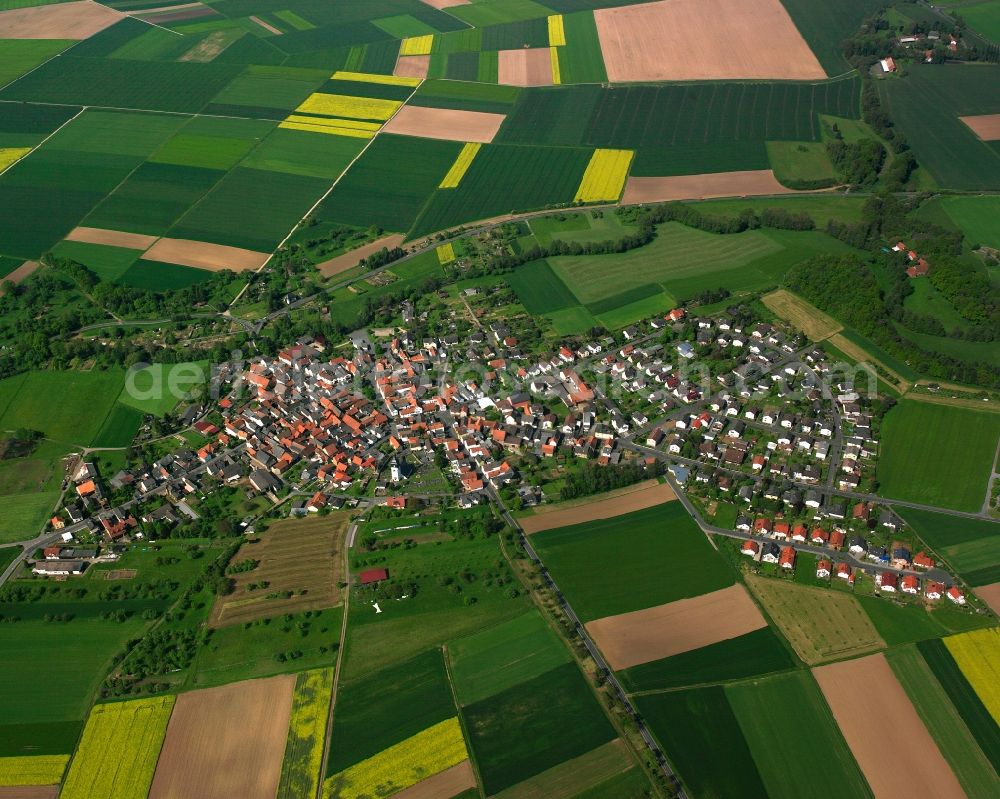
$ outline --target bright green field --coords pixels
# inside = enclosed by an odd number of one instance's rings
[[[63,240],[52,251],[56,256],[73,260],[86,266],[104,281],[110,282],[115,280],[125,273],[140,255],[141,251],[90,243]]]
[[[921,605],[911,603],[900,605],[883,596],[872,596],[858,595],[857,599],[880,635],[890,647],[903,644],[933,639],[950,634],[988,626],[991,622],[988,617],[962,611],[953,607],[949,603],[939,604],[930,612]]]
[[[860,221],[863,199],[858,197],[847,197],[840,195],[811,195],[767,198],[724,199],[685,203],[707,214],[728,217],[734,216],[745,209],[752,209],[760,212],[767,208],[777,208],[792,213],[806,212],[814,221],[817,227],[821,229],[832,219],[840,221],[853,222]]]
[[[485,631],[453,641],[448,646],[452,678],[460,704],[468,704],[479,701],[546,672],[568,661],[570,656],[564,644],[537,612],[533,611]]]
[[[884,496],[966,511],[978,511],[982,506],[1000,431],[1000,415],[903,399],[886,416],[883,423],[878,471],[879,493]]]
[[[32,539],[37,536],[59,497],[59,491],[8,495],[3,497],[4,514],[0,522],[0,542],[9,542]]]
[[[980,197],[944,197],[939,201],[947,214],[962,231],[970,243],[1000,248],[1000,225],[996,224],[1000,216],[1000,196],[982,196]],[[1000,10],[1000,3],[996,6]]]
[[[890,649],[885,655],[894,672],[970,799],[989,799],[1000,794],[1000,779],[985,756],[960,715],[930,668],[914,646]]]
[[[199,362],[176,364],[154,364],[140,370],[130,371],[126,374],[125,383],[118,398],[118,402],[140,411],[161,417],[170,412],[184,399],[208,381],[208,362]]]
[[[974,5],[964,6],[959,9],[962,17],[968,24],[971,29],[981,34],[995,43],[1000,43],[1000,0],[989,0],[988,2],[978,3]]]
[[[0,86],[7,84],[73,44],[71,40],[33,40],[9,39],[0,41]]]
[[[94,440],[94,446],[104,448],[116,448],[129,446],[137,433],[143,419],[143,415],[141,411],[118,402],[116,402],[107,416],[101,429]]]
[[[244,160],[244,165],[258,169],[331,179],[336,178],[360,152],[364,142],[354,138],[277,128]]]
[[[770,799],[799,799],[805,795],[819,799],[845,799],[849,797],[872,797],[872,793],[810,672],[799,670],[791,673],[728,685],[725,692],[755,761]],[[816,780],[816,773],[823,773],[824,780]]]
[[[537,533],[531,539],[542,560],[580,618],[585,621],[655,606],[679,599],[697,596],[729,586],[735,581],[732,572],[678,501],[616,517]]]
[[[793,188],[798,181],[834,181],[837,175],[826,151],[826,144],[819,142],[771,141],[766,143],[769,160],[778,181]]]
[[[578,83],[602,83],[608,80],[593,13],[588,11],[563,15],[563,22],[567,45],[558,47],[558,56],[561,82],[565,84]]]
[[[919,537],[963,576],[970,585],[977,586],[989,584],[1000,579],[1000,523],[977,519],[968,519],[914,509],[900,509],[904,518],[912,527]]]

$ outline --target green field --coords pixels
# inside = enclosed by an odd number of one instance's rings
[[[570,655],[564,644],[538,613],[533,611],[487,630],[449,643],[447,651],[451,664],[452,679],[459,703],[465,705],[480,701],[542,674],[570,660]]]
[[[636,698],[637,707],[692,795],[717,799],[765,799],[768,795],[743,733],[722,687],[708,687],[645,695]],[[788,741],[781,741],[780,747],[787,746]]]
[[[919,604],[898,604],[883,596],[867,596],[859,595],[857,599],[875,626],[879,634],[890,647],[908,643],[936,638],[945,635],[990,625],[990,618],[961,611],[948,605],[940,605],[929,611]]]
[[[962,787],[971,799],[988,799],[1000,794],[1000,779],[927,663],[914,646],[893,648],[886,653],[887,660],[955,774]]]
[[[835,76],[847,72],[850,67],[843,55],[842,41],[856,33],[864,19],[878,10],[883,4],[877,0],[844,0],[834,5],[817,0],[782,0],[782,4],[788,12],[796,26],[829,76]]]
[[[588,83],[606,83],[607,77],[595,21],[592,11],[583,11],[576,13],[564,14],[563,23],[567,44],[558,48],[558,57],[561,82],[565,84]]]
[[[69,40],[46,40],[9,39],[0,41],[0,88],[38,66],[46,60],[53,57],[74,43]]]
[[[532,544],[579,617],[585,621],[655,606],[679,599],[697,596],[734,584],[734,575],[678,501],[616,517],[537,533],[532,536]],[[656,575],[656,579],[645,579],[643,575]]]
[[[821,182],[832,184],[837,181],[837,174],[827,154],[826,145],[819,142],[769,141],[766,145],[770,164],[778,181],[787,186],[795,188],[807,184],[817,184]]]
[[[566,663],[527,681],[515,685],[488,698],[464,707],[462,711],[469,739],[487,795],[493,794],[538,774],[559,763],[586,753],[615,737],[615,733],[575,663]]]
[[[877,473],[880,495],[964,511],[979,511],[983,504],[1000,431],[1000,415],[947,406],[903,400],[885,417],[882,429],[881,453]]]
[[[430,79],[423,82],[409,103],[411,105],[508,114],[521,92],[518,87],[480,83]]]
[[[456,714],[441,650],[433,649],[403,663],[376,671],[365,677],[340,683],[339,687],[327,768],[327,777],[337,773]]]
[[[1000,523],[985,520],[956,517],[915,509],[905,509],[902,515],[919,537],[963,576],[973,586],[985,585],[1000,580],[1000,575],[997,568],[1000,564]]]
[[[112,282],[124,274],[140,255],[141,251],[118,247],[71,241],[62,241],[51,250],[54,255],[72,260],[85,265],[103,281]]]
[[[338,177],[362,149],[363,141],[348,137],[320,134],[284,129],[275,129],[244,161],[245,166],[259,169],[333,180]]]
[[[123,448],[129,446],[137,433],[143,419],[142,411],[117,401],[112,407],[102,426],[93,441],[94,447],[107,448]]]
[[[755,761],[770,799],[795,799],[807,795],[817,798],[869,797],[873,795],[810,672],[799,670],[788,674],[728,685],[725,692]],[[814,779],[820,771],[825,775],[821,782]]]
[[[562,280],[544,259],[524,265],[507,276],[507,282],[514,290],[527,311],[534,315],[549,314],[578,304],[578,300]]]
[[[175,409],[179,402],[197,393],[209,380],[209,363],[205,361],[173,364],[154,364],[141,368],[133,367],[126,374],[123,388],[117,399],[119,403],[143,412],[161,417]]]
[[[976,3],[964,6],[959,9],[963,19],[967,22],[970,28],[995,43],[1000,43],[1000,2],[996,0],[987,0],[987,2]]]
[[[965,677],[942,641],[936,639],[920,642],[917,646],[919,653],[931,670],[985,756],[992,765],[996,773],[1000,774],[1000,728]]]
[[[1000,214],[1000,196],[983,196],[981,197],[945,197],[938,201],[947,215],[962,231],[972,245],[983,245],[1000,249],[1000,233],[996,221]]]
[[[701,648],[630,668],[620,672],[617,677],[629,692],[652,691],[745,678],[793,668],[796,661],[772,628],[767,627]]]
[[[879,82],[880,96],[895,124],[905,135],[917,159],[939,185],[948,188],[973,190],[994,189],[1000,184],[1000,150],[992,144],[981,141],[958,117],[964,115],[1000,113],[1000,100],[996,96],[995,87],[1000,79],[1000,65],[975,64],[971,65],[951,65],[944,69],[920,65],[909,70],[903,78]]]
[[[120,279],[120,283],[136,288],[159,292],[182,288],[211,280],[213,274],[206,270],[143,259],[139,259]]]

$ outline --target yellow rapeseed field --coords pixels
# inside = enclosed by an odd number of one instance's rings
[[[991,628],[969,632],[943,639],[953,658],[994,719],[1000,725],[1000,628]]]
[[[97,705],[92,709],[60,795],[61,799],[91,799],[95,797],[114,797],[118,799],[146,799],[151,784],[175,698],[167,696]],[[120,767],[127,762],[128,768]]]
[[[548,38],[550,47],[561,46],[566,45],[563,15],[549,15],[547,19],[548,25]]]
[[[21,147],[15,148],[0,148],[0,171],[2,171],[20,159],[31,151],[32,147]]]
[[[460,184],[462,179],[468,170],[480,149],[482,144],[476,143],[466,143],[463,147],[452,166],[446,174],[439,185],[439,188],[444,189],[457,188]]]
[[[332,80],[340,80],[390,85],[417,87],[421,81],[419,78],[348,71],[342,70],[337,70],[331,77]]]
[[[402,39],[399,55],[403,56],[424,55],[430,55],[432,51],[434,36],[432,34]]]
[[[333,668],[312,670],[298,675],[294,693],[288,735],[279,785],[276,799],[299,799],[303,797],[314,797],[318,787],[323,756],[327,721],[329,711],[333,681]]]
[[[561,85],[561,75],[558,51],[557,47],[549,47],[550,54],[552,85]]]
[[[456,255],[454,249],[453,243],[449,242],[437,247],[436,251],[439,262],[441,265],[445,265],[456,260]]]
[[[39,755],[35,756],[17,756],[0,758],[0,786],[54,785],[59,783],[69,760],[69,755]]]
[[[380,123],[292,114],[279,124],[281,128],[366,139],[371,139],[381,127]]]
[[[374,98],[365,98],[343,95],[320,93],[312,93],[295,111],[299,113],[317,114],[325,116],[384,121],[392,117],[402,104],[400,101]]]
[[[324,784],[324,799],[366,799],[377,796],[389,796],[460,763],[468,758],[459,720],[451,718],[427,729],[398,744],[327,779]]]
[[[634,151],[628,150],[596,149],[586,169],[574,199],[583,202],[614,201],[618,199],[623,189]]]
[[[364,139],[373,139],[374,133],[368,131],[348,128],[337,126],[325,126],[303,123],[286,121],[278,124],[280,128],[332,135],[336,135]]]

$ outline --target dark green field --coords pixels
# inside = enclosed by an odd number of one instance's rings
[[[764,799],[768,796],[743,734],[722,687],[709,687],[647,695],[636,698],[637,707],[692,795],[717,799]]]
[[[462,709],[471,745],[487,794],[494,794],[564,761],[584,754],[615,737],[615,733],[574,662],[566,664]]]
[[[205,270],[155,261],[140,259],[134,264],[120,278],[120,283],[136,288],[147,289],[153,291],[165,291],[182,288],[211,280],[212,273]]]
[[[123,404],[116,402],[109,412],[101,428],[94,439],[94,446],[104,448],[127,447],[131,444],[143,420],[143,415],[141,411]]]
[[[563,21],[567,44],[558,48],[558,54],[561,83],[566,84],[591,83],[606,83],[607,77],[593,13],[589,11],[564,14]]]
[[[903,78],[879,82],[880,95],[896,125],[905,135],[919,162],[940,185],[950,188],[971,190],[994,189],[1000,184],[1000,147],[995,143],[982,142],[958,117],[964,115],[1000,113],[1000,100],[994,90],[1000,81],[1000,65],[971,65],[949,65],[941,67],[919,65],[909,69]]]
[[[921,539],[960,572],[972,586],[990,584],[1000,578],[991,579],[1000,561],[1000,522],[963,518],[914,509],[906,509],[901,512],[904,519],[910,524]]]
[[[138,258],[142,251],[117,247],[64,240],[60,242],[52,249],[52,253],[59,257],[69,259],[82,264],[99,276],[102,281],[113,282],[123,275]]]
[[[829,77],[846,73],[851,68],[842,54],[841,43],[856,32],[864,19],[883,6],[881,0],[842,0],[834,5],[820,0],[781,0],[783,5]]]
[[[546,314],[578,304],[578,300],[544,259],[522,266],[506,277],[507,281],[517,294],[519,299],[530,314]]]
[[[679,599],[697,596],[732,585],[735,578],[726,562],[714,549],[678,501],[621,516],[537,533],[531,539],[541,558],[579,617],[585,621],[655,606]]]
[[[403,663],[386,668],[359,679],[341,683],[338,692],[327,772],[330,776],[446,719],[453,717],[456,713],[441,651],[433,649]]]
[[[990,622],[989,618],[965,612],[942,604],[929,613],[923,606],[916,604],[900,605],[883,596],[859,596],[857,598],[875,626],[880,636],[891,646],[935,638],[949,634],[987,626]]]
[[[750,677],[793,668],[796,660],[771,627],[766,627],[741,636],[667,658],[626,669],[618,674],[623,686],[630,692],[659,690]]]
[[[497,113],[509,113],[521,90],[517,87],[442,80],[426,80],[418,89],[410,103],[411,105]]]

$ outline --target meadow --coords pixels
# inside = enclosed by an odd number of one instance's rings
[[[880,635],[890,647],[982,627],[990,623],[988,618],[972,614],[944,605],[938,605],[929,611],[919,604],[899,604],[880,596],[861,596],[858,600]]]
[[[181,401],[197,394],[207,382],[209,377],[207,361],[173,364],[154,364],[140,368],[132,367],[126,374],[124,385],[117,399],[117,403],[141,412],[160,417],[172,412]]]
[[[495,794],[568,759],[582,755],[614,738],[615,733],[575,663],[567,663],[461,709],[486,794]]]
[[[1000,43],[1000,4],[994,0],[985,2],[975,3],[961,7],[960,12],[963,18],[972,30],[983,35],[994,43]]]
[[[884,418],[882,429],[881,453],[877,471],[880,495],[964,511],[977,511],[982,507],[1000,431],[1000,415],[954,407],[903,400]]]
[[[939,185],[957,189],[976,190],[991,189],[1000,184],[1000,150],[981,140],[960,120],[959,116],[1000,112],[1000,104],[993,90],[1000,78],[1000,65],[952,65],[943,70],[921,65],[909,70],[904,79],[879,82],[880,97],[896,125],[905,135],[917,159]]]
[[[1000,213],[1000,197],[993,196],[971,197],[956,197],[945,197],[939,201],[946,214],[962,231],[972,246],[983,245],[1000,249],[1000,234],[995,223]]]
[[[4,86],[24,74],[35,68],[47,60],[55,56],[74,43],[69,40],[33,40],[10,39],[0,41],[0,87]]]
[[[536,611],[531,612],[479,633],[450,642],[446,648],[451,666],[452,680],[459,703],[465,705],[480,701],[542,674],[570,660],[570,654],[558,636]]]
[[[581,620],[587,621],[659,605],[679,599],[697,596],[732,585],[736,577],[678,501],[612,518],[540,532],[532,536],[532,544]],[[656,580],[641,579],[643,575],[656,574]]]
[[[799,670],[786,674],[726,685],[725,694],[756,763],[768,796],[772,799],[795,799],[807,795],[817,798],[873,797],[872,793],[810,672]],[[815,779],[818,772],[825,777],[821,780]]]
[[[965,791],[971,799],[987,799],[1000,792],[1000,779],[969,730],[958,711],[926,662],[914,646],[892,648],[886,654],[888,662]]]
[[[795,666],[795,659],[773,629],[768,627],[701,648],[623,670],[617,676],[628,692],[654,691],[715,682],[722,682],[787,670]]]
[[[765,799],[768,795],[743,733],[723,688],[718,686],[665,692],[636,697],[635,704],[692,795],[719,797],[730,799]]]

